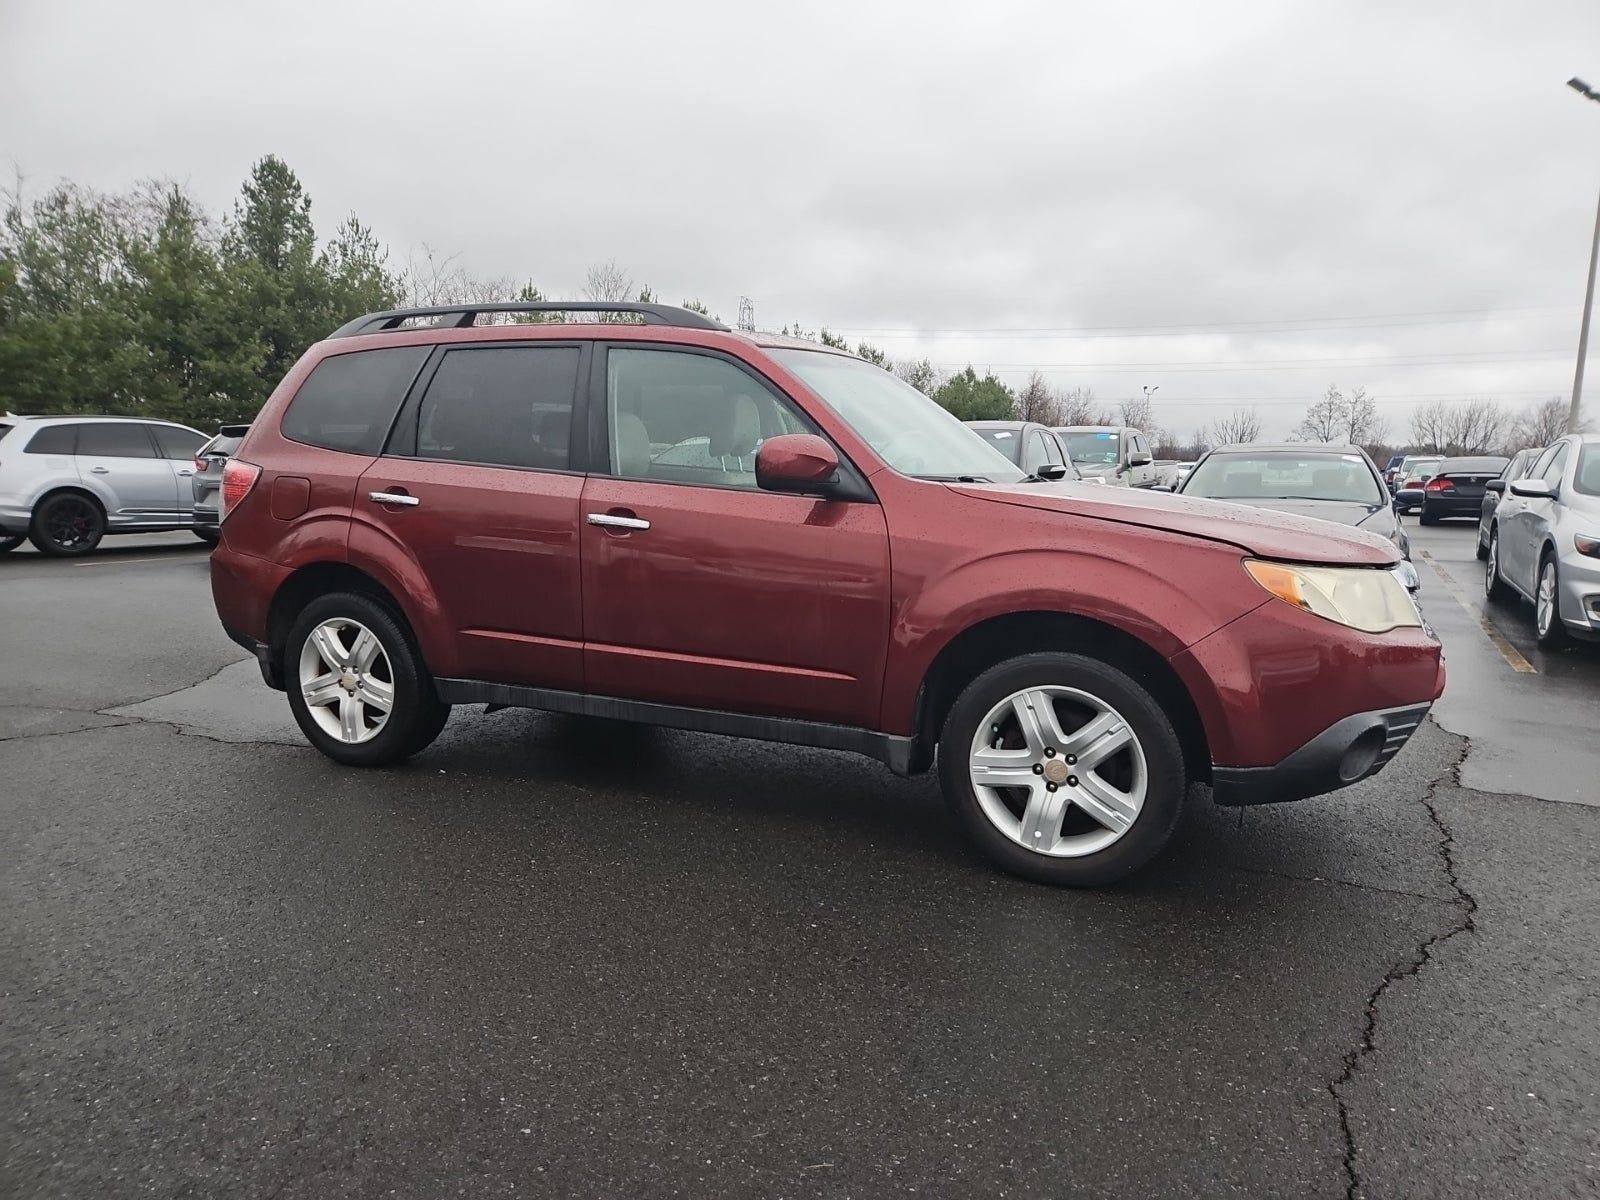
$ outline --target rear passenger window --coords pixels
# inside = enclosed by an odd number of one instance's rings
[[[346,353],[323,359],[303,383],[282,419],[281,433],[290,440],[335,450],[370,455],[379,454],[396,412],[431,348],[424,346],[407,346]]]
[[[607,355],[607,408],[612,472],[626,478],[756,489],[755,456],[764,439],[782,434],[813,431],[787,401],[731,362],[707,355],[659,350],[612,348]]]
[[[172,426],[154,426],[150,428],[162,452],[162,456],[169,459],[188,459],[194,457],[206,441],[204,436],[184,428]]]
[[[570,430],[580,351],[576,346],[547,347],[492,347],[453,349],[446,353],[429,383],[418,412],[417,457],[490,465],[553,470],[568,469]]]
[[[70,455],[75,453],[76,434],[77,426],[69,424],[46,427],[37,431],[28,443],[24,452],[34,454]]]
[[[83,456],[134,458],[156,458],[156,452],[144,426],[130,423],[91,423],[78,426],[77,454]]]

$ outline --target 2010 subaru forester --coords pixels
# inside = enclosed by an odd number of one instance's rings
[[[216,606],[227,632],[254,653],[313,745],[342,764],[392,764],[430,744],[456,704],[516,705],[862,752],[905,774],[937,767],[943,790],[974,842],[1000,866],[1038,880],[1084,886],[1111,881],[1147,862],[1169,838],[1192,780],[1208,782],[1223,805],[1297,799],[1343,786],[1375,772],[1404,744],[1444,685],[1440,648],[1395,570],[1400,556],[1389,541],[1331,524],[1213,502],[1031,478],[916,390],[860,358],[802,341],[732,332],[699,314],[664,306],[555,304],[413,310],[360,317],[308,351],[273,394],[226,470],[221,543],[210,561]],[[505,311],[518,323],[479,323]]]

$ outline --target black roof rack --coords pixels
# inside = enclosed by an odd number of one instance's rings
[[[644,324],[696,329],[727,331],[725,325],[696,311],[676,306],[649,303],[585,302],[510,302],[432,306],[376,312],[359,317],[338,328],[330,337],[336,338],[396,330],[408,320],[433,317],[456,317],[453,321],[439,320],[429,328],[462,328],[474,326],[480,314],[493,313],[582,312],[636,315]]]

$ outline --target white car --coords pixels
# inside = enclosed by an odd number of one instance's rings
[[[1494,602],[1524,596],[1535,604],[1535,626],[1539,644],[1552,649],[1566,643],[1570,637],[1600,638],[1600,435],[1567,435],[1546,448],[1526,477],[1510,482],[1492,517],[1485,577],[1486,595]]]

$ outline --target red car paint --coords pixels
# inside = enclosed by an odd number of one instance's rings
[[[1169,665],[1199,716],[1211,766],[1272,767],[1341,718],[1381,708],[1432,702],[1444,687],[1439,643],[1419,628],[1369,635],[1305,613],[1271,597],[1240,568],[1245,556],[1309,563],[1384,567],[1399,560],[1390,542],[1343,526],[1223,503],[1073,483],[1004,486],[932,482],[899,474],[755,336],[678,327],[558,324],[409,330],[331,340],[312,347],[274,392],[235,456],[262,468],[262,478],[229,514],[211,564],[216,605],[227,630],[261,649],[269,675],[282,651],[283,624],[273,615],[308,571],[353,570],[375,582],[404,614],[432,675],[817,722],[918,737],[920,706],[942,650],[982,623],[1019,614],[1068,614],[1133,638]],[[834,451],[869,483],[876,501],[861,502],[613,477],[608,474],[492,467],[328,450],[286,439],[279,428],[285,409],[310,372],[328,356],[399,346],[548,340],[711,348],[748,365],[817,424],[821,453]],[[648,536],[585,523],[589,512],[650,520]],[[368,502],[373,491],[417,496],[415,509]]]

